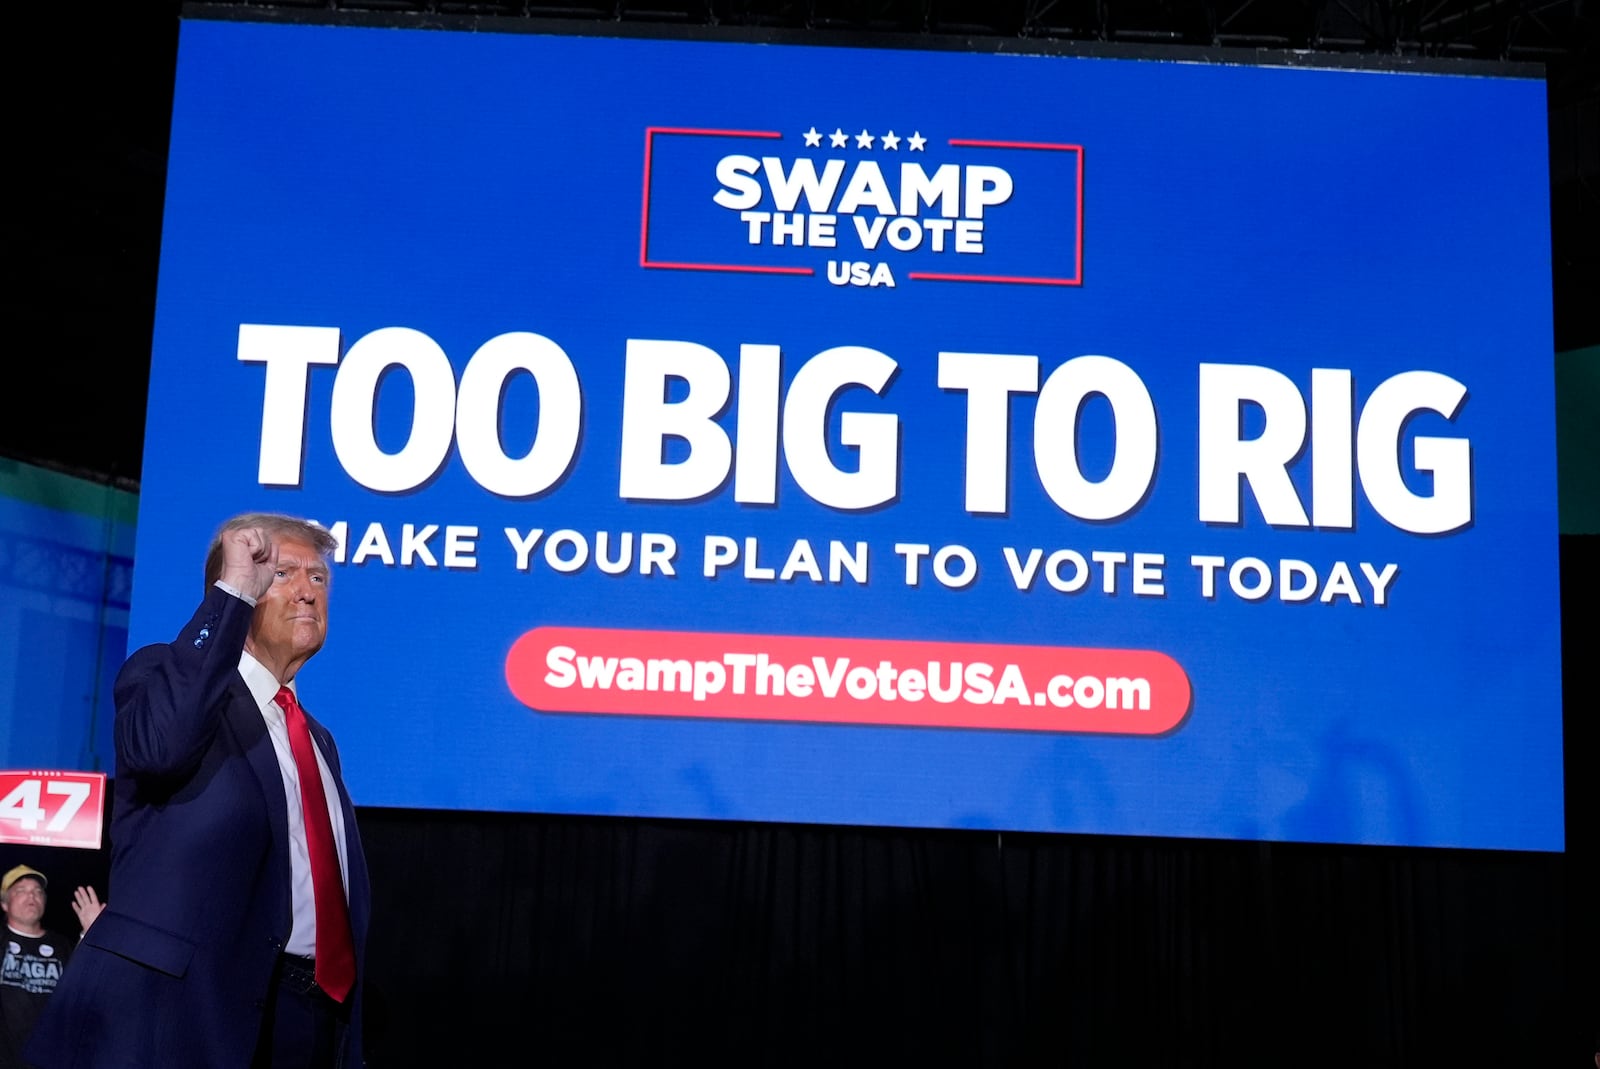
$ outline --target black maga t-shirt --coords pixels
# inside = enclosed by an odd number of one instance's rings
[[[26,1066],[20,1055],[37,1018],[49,996],[53,993],[76,941],[47,931],[41,936],[28,936],[6,927],[0,935],[5,937],[3,967],[0,971],[0,1069]]]

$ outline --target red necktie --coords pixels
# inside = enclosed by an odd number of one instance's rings
[[[275,699],[285,712],[289,739],[298,774],[313,887],[316,922],[315,981],[334,1001],[343,1002],[355,982],[355,957],[347,904],[326,795],[307,721],[292,692],[286,687],[279,690]]]

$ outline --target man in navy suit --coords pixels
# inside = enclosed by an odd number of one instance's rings
[[[367,872],[332,736],[299,708],[294,679],[325,639],[333,538],[320,528],[285,516],[252,513],[224,523],[207,556],[205,601],[172,643],[141,648],[128,659],[116,682],[116,771],[108,906],[84,938],[33,1034],[26,1056],[42,1069],[210,1069],[361,1066],[362,960],[370,905]]]

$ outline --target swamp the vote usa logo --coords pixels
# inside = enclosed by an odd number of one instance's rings
[[[1001,140],[916,123],[819,121],[798,129],[724,129],[654,125],[645,130],[640,259],[642,268],[752,274],[873,289],[936,284],[1079,286],[1083,275],[1084,148],[1066,142]]]

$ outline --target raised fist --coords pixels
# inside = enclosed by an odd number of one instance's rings
[[[244,527],[226,531],[222,534],[223,564],[220,579],[253,599],[259,600],[272,585],[278,561],[278,549],[263,529],[256,527]]]

